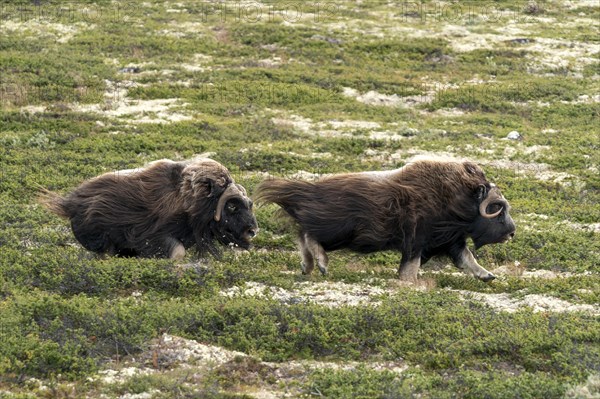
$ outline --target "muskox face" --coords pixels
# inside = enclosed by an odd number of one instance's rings
[[[253,213],[253,203],[246,195],[246,193],[242,186],[235,184],[231,184],[222,195],[215,211],[215,223],[213,223],[213,233],[217,240],[225,245],[232,245],[247,249],[251,246],[250,242],[258,231],[257,221]]]
[[[479,213],[475,221],[471,224],[469,234],[472,238],[476,248],[489,244],[506,242],[514,236],[516,228],[515,224],[509,213],[510,207],[507,201],[496,186],[492,185],[488,187],[481,185],[478,190],[477,195],[479,203],[478,207]]]

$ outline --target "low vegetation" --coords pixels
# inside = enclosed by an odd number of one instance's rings
[[[592,398],[600,392],[600,179],[598,6],[590,0],[534,2],[505,0],[466,7],[431,1],[394,4],[380,1],[303,3],[276,0],[257,2],[164,1],[123,2],[82,0],[74,3],[0,1],[0,398],[74,397],[145,398],[268,398],[272,397],[435,398]],[[348,252],[331,253],[328,276],[301,276],[292,226],[279,217],[275,206],[258,207],[256,214],[261,230],[250,253],[226,249],[221,259],[200,259],[192,252],[181,262],[154,259],[98,258],[77,244],[67,223],[46,211],[35,200],[40,186],[65,194],[84,180],[108,171],[138,167],[159,158],[188,159],[203,153],[226,165],[249,192],[267,175],[311,177],[328,173],[397,168],[420,155],[451,156],[477,161],[510,201],[518,232],[511,243],[478,249],[477,260],[500,278],[486,285],[451,268],[445,258],[424,265],[418,286],[401,284],[395,274],[401,256],[391,251],[363,256]]]

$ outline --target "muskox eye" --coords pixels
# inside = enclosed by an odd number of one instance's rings
[[[235,213],[233,212],[237,211],[237,207],[236,206],[232,204],[228,204],[227,207],[227,211],[230,213]]]

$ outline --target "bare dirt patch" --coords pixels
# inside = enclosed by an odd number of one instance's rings
[[[105,100],[104,104],[75,104],[71,107],[78,112],[90,112],[111,118],[117,118],[125,116],[129,116],[128,120],[132,123],[169,123],[194,119],[192,116],[179,111],[179,110],[188,105],[177,98],[146,100],[137,100],[128,98],[128,90],[133,87],[137,86],[136,82],[129,81],[117,83],[106,80],[107,89],[104,96]]]
[[[384,361],[362,362],[353,361],[341,362],[310,360],[293,360],[285,362],[264,362],[244,353],[167,334],[164,334],[148,343],[148,349],[139,356],[139,361],[127,361],[119,367],[108,367],[89,380],[108,385],[124,383],[137,376],[170,373],[176,373],[179,369],[187,370],[188,374],[192,373],[202,375],[209,371],[214,371],[225,377],[230,374],[238,381],[230,383],[237,385],[236,390],[255,398],[272,398],[295,397],[301,394],[296,382],[315,370],[343,370],[350,371],[360,367],[367,367],[377,371],[388,371],[398,374],[402,373],[409,367],[403,361]],[[149,397],[161,392],[154,389],[147,392],[136,394],[135,398]]]
[[[288,126],[296,130],[313,136],[326,137],[344,137],[348,138],[359,137],[365,137],[387,139],[401,139],[403,137],[388,130],[385,130],[380,123],[372,121],[356,120],[331,120],[314,123],[312,119],[303,117],[299,115],[292,114],[287,116],[274,117],[271,120],[275,125]]]
[[[471,86],[485,84],[490,82],[475,78],[465,82],[461,85],[450,83],[435,81],[431,81],[427,76],[422,79],[422,86],[426,89],[422,94],[410,95],[400,95],[403,93],[384,94],[374,91],[369,91],[365,93],[361,93],[357,90],[349,87],[344,87],[342,94],[347,97],[356,99],[359,102],[373,106],[400,107],[398,108],[412,109],[422,105],[431,103],[442,93],[446,90],[452,89],[456,89],[462,86]],[[422,110],[420,112],[426,114],[438,114],[441,116],[455,116],[464,114],[464,111],[456,109],[448,109],[431,112]]]
[[[116,369],[106,369],[99,372],[99,378],[102,383],[108,384],[121,383],[136,376],[152,374],[156,371],[149,368],[143,367],[128,366]]]
[[[580,70],[586,65],[597,62],[598,46],[593,44],[567,40],[543,38],[537,38],[534,42],[524,48],[526,50],[530,52],[529,57],[532,61],[532,70],[551,68],[552,69],[571,67],[575,70]]]
[[[545,280],[570,278],[576,276],[586,276],[594,274],[588,270],[580,273],[576,273],[541,269],[526,269],[519,261],[515,261],[513,264],[507,264],[499,266],[492,270],[493,273],[498,276],[513,276],[528,279],[547,279]]]
[[[34,19],[26,21],[16,21],[8,20],[0,22],[0,31],[17,32],[30,36],[32,40],[46,37],[54,39],[57,43],[62,44],[68,43],[75,35],[83,31],[94,29],[95,25],[82,22],[78,22],[71,24],[65,24]]]
[[[366,284],[350,284],[339,282],[308,282],[296,283],[291,291],[278,287],[265,285],[261,283],[251,282],[247,282],[243,287],[233,287],[222,292],[219,294],[227,297],[244,296],[263,298],[270,298],[287,304],[310,303],[314,303],[333,308],[343,306],[379,305],[381,296],[394,292],[390,289]]]
[[[457,52],[468,52],[479,49],[491,49],[498,43],[505,42],[515,37],[523,35],[526,32],[522,29],[513,25],[506,25],[503,30],[503,34],[497,33],[476,33],[471,31],[467,26],[453,25],[446,25],[437,35],[448,39],[452,48]]]
[[[292,114],[287,117],[280,117],[272,118],[271,120],[274,124],[279,125],[290,126],[299,131],[306,133],[313,133],[314,135],[313,124],[312,119],[308,118],[305,118],[301,116]]]
[[[483,49],[496,49],[504,47],[518,39],[525,39],[519,43],[519,49],[528,52],[527,57],[530,61],[529,68],[533,72],[567,68],[577,72],[587,65],[596,62],[598,50],[595,44],[575,40],[548,38],[529,39],[530,31],[549,24],[574,28],[578,26],[589,26],[588,18],[572,18],[563,23],[555,18],[529,15],[514,19],[516,14],[507,10],[499,11],[493,21],[485,15],[470,14],[463,20],[458,20],[453,24],[436,24],[428,25],[418,24],[419,21],[423,22],[430,17],[433,22],[437,16],[424,12],[414,22],[399,14],[395,15],[371,13],[372,20],[357,19],[327,23],[329,30],[349,31],[377,38],[394,37],[443,39],[447,40],[451,49],[458,53],[465,53]],[[375,93],[371,93],[364,99],[375,105],[397,105],[402,102],[398,97],[382,98]],[[593,7],[588,3],[570,2],[566,8]],[[480,31],[483,26],[490,31],[484,32]],[[482,6],[482,11],[488,7]]]
[[[587,304],[573,304],[564,300],[545,295],[535,294],[530,294],[520,298],[513,297],[506,293],[491,294],[460,290],[456,291],[466,300],[473,300],[484,303],[497,311],[504,312],[513,313],[525,308],[530,308],[535,312],[553,312],[557,313],[572,312],[583,312],[590,313],[594,315],[600,315],[600,307]]]
[[[170,23],[169,22],[168,27],[156,31],[155,34],[161,36],[167,36],[175,38],[181,38],[191,36],[203,36],[208,34],[207,24],[200,22],[193,22],[187,21],[183,22],[179,21],[174,21]]]
[[[158,339],[152,342],[149,349],[141,357],[142,360],[150,363],[154,363],[155,367],[166,369],[184,365],[187,366],[193,365],[216,366],[230,361],[239,356],[248,356],[241,352],[233,351],[220,347],[212,345],[200,343],[196,341],[165,334]]]
[[[388,95],[376,92],[377,91],[369,91],[365,93],[361,93],[356,90],[351,88],[345,87],[343,92],[343,96],[355,98],[359,102],[369,105],[394,107],[401,106],[403,102],[402,98],[396,94]]]
[[[600,374],[596,373],[588,376],[587,381],[577,386],[569,388],[565,394],[565,398],[570,399],[597,399],[600,395]]]

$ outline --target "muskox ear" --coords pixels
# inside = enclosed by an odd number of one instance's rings
[[[207,197],[220,197],[228,183],[227,179],[222,178],[218,178],[220,179],[214,180],[209,179],[207,183],[208,193]]]
[[[477,175],[480,171],[479,167],[475,164],[471,162],[464,162],[464,167],[467,172],[467,173],[475,175]]]
[[[210,175],[207,175],[201,172],[195,172],[191,179],[192,183],[193,191],[200,196],[205,197],[219,197],[224,190],[228,183],[227,179],[223,176],[218,177]]]
[[[187,195],[185,196],[197,200],[203,198],[218,198],[232,180],[228,170],[222,165],[215,161],[208,159],[199,159],[187,165],[182,173],[182,191]],[[193,200],[189,205],[193,204]]]
[[[227,176],[223,174],[218,174],[204,168],[189,167],[184,170],[182,175],[183,185],[183,190],[187,192],[196,198],[218,197],[228,184]]]

